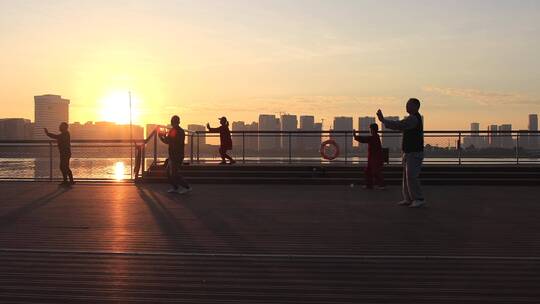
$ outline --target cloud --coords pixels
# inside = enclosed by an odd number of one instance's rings
[[[540,105],[540,98],[536,97],[532,97],[524,94],[514,93],[497,92],[475,89],[471,89],[440,87],[426,86],[421,89],[425,92],[431,93],[443,96],[462,98],[483,105]]]

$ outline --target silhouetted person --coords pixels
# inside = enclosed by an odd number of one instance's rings
[[[222,159],[221,164],[227,164],[226,159],[229,159],[229,164],[233,164],[237,162],[231,157],[227,153],[227,151],[232,150],[232,142],[231,133],[229,129],[229,123],[225,117],[220,117],[220,122],[221,126],[217,128],[212,128],[208,122],[207,127],[210,132],[215,132],[220,134],[220,145],[219,152]]]
[[[180,118],[174,114],[171,119],[172,128],[166,133],[160,133],[159,137],[162,142],[168,145],[168,150],[169,156],[167,166],[167,174],[169,182],[173,187],[167,191],[170,193],[178,193],[183,194],[192,190],[191,186],[187,182],[179,173],[180,168],[183,164],[185,143],[185,131],[180,126]],[[179,189],[179,184],[183,188]]]
[[[357,136],[355,131],[353,131],[353,135],[355,140],[359,142],[368,144],[368,161],[367,166],[365,169],[366,184],[365,187],[367,189],[373,189],[375,183],[377,188],[381,190],[385,188],[384,179],[382,173],[384,162],[382,147],[380,137],[378,133],[378,125],[374,123],[370,125],[370,135],[366,136]]]
[[[422,207],[425,202],[418,177],[420,173],[423,160],[424,142],[424,137],[422,116],[419,112],[420,106],[420,101],[415,98],[410,98],[405,106],[409,116],[400,121],[396,121],[386,120],[381,110],[378,110],[377,115],[380,121],[389,129],[402,131],[403,135],[402,143],[403,161],[403,194],[404,200],[397,204],[408,206],[415,208]]]
[[[68,125],[66,122],[62,122],[59,127],[60,134],[49,133],[47,128],[44,128],[44,131],[47,136],[56,140],[59,151],[60,159],[60,171],[62,172],[63,182],[59,185],[65,186],[69,186],[75,184],[72,172],[70,168],[71,148],[70,138],[70,134],[68,130]]]

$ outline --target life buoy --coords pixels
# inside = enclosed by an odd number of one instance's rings
[[[327,160],[332,160],[338,157],[340,152],[339,146],[335,140],[331,139],[325,141],[321,143],[320,149],[320,153],[323,158]],[[327,153],[326,148],[328,147],[330,146],[334,147],[334,153],[330,154]]]

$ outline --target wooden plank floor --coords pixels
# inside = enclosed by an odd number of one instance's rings
[[[6,183],[0,185],[0,303],[96,303],[100,302],[191,303],[539,303],[540,297],[540,190],[534,187],[425,187],[429,208],[416,210],[395,206],[400,197],[398,186],[383,192],[370,192],[344,186],[268,185],[196,185],[193,192],[184,196],[166,194],[167,185],[99,184],[81,184],[67,190],[48,183]]]

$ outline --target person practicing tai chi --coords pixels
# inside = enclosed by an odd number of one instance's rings
[[[167,175],[169,182],[173,187],[167,191],[170,193],[178,193],[183,194],[191,191],[192,189],[185,179],[180,175],[179,170],[183,163],[185,143],[185,133],[184,129],[180,127],[180,118],[175,114],[171,119],[172,129],[165,133],[159,133],[159,137],[162,142],[168,145],[168,150],[169,156],[167,164]],[[182,186],[181,190],[179,186]]]
[[[370,135],[366,136],[357,136],[356,132],[357,131],[353,130],[353,136],[355,140],[359,142],[368,144],[368,162],[365,171],[366,183],[364,187],[366,189],[374,189],[374,182],[376,185],[376,189],[381,190],[385,189],[384,179],[382,173],[384,162],[383,152],[380,137],[378,133],[378,125],[374,123],[370,125]]]
[[[220,164],[227,164],[226,159],[229,159],[229,164],[233,164],[237,162],[231,157],[227,153],[227,151],[232,150],[232,142],[231,133],[229,129],[229,123],[226,117],[222,117],[219,119],[221,126],[216,128],[212,128],[208,122],[206,126],[210,132],[220,133],[220,145],[219,152],[222,160]]]
[[[72,172],[70,168],[71,149],[70,134],[68,130],[68,125],[66,122],[62,122],[59,127],[60,134],[49,133],[47,128],[44,129],[45,134],[49,137],[56,140],[59,151],[60,159],[60,171],[62,172],[63,182],[59,185],[64,186],[70,186],[75,184]]]
[[[398,203],[398,205],[407,206],[414,208],[418,208],[424,206],[425,202],[421,187],[419,180],[419,175],[422,167],[424,146],[424,134],[422,117],[419,112],[420,106],[420,101],[415,98],[410,98],[405,106],[409,116],[400,121],[396,121],[386,120],[380,108],[377,112],[378,119],[389,129],[402,131],[403,135],[402,142],[403,177],[402,190],[404,200]]]

